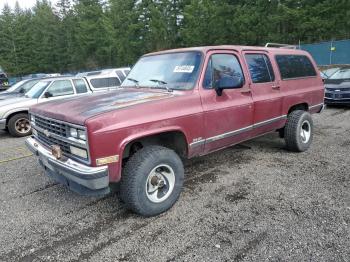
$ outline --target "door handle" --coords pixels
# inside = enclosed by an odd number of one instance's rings
[[[273,84],[272,89],[276,90],[280,90],[280,86],[278,85],[274,85]]]
[[[241,91],[242,94],[247,94],[251,93],[251,89],[244,89],[242,90]]]

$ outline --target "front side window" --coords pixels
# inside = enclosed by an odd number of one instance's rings
[[[54,82],[53,82],[51,86],[48,89],[46,93],[47,93],[49,97],[55,97],[69,95],[74,94],[74,92],[72,84],[70,80],[58,80]]]
[[[211,89],[218,85],[219,82],[227,78],[238,78],[245,79],[239,61],[235,55],[227,54],[215,54],[211,56],[211,57],[208,63],[204,79],[203,87],[207,89]]]
[[[189,90],[193,88],[197,81],[200,69],[202,58],[201,52],[181,52],[177,53],[167,53],[163,54],[146,56],[141,58],[135,65],[121,86],[130,86],[147,87],[162,88],[167,87],[171,89],[184,90]]]
[[[317,74],[314,67],[308,57],[303,55],[277,55],[276,58],[277,63],[279,68],[282,79],[288,79],[299,78],[316,76]]]
[[[269,59],[266,55],[262,54],[246,54],[245,57],[247,62],[251,77],[253,83],[262,83],[271,82],[275,80],[275,78],[271,63]]]
[[[90,81],[91,85],[95,88],[102,88],[115,87],[120,86],[121,82],[120,81],[117,77],[108,77],[104,78],[100,78],[92,79]]]
[[[76,89],[76,91],[78,94],[85,93],[88,91],[85,81],[81,79],[74,79],[73,82]]]

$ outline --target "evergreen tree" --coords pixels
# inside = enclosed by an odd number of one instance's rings
[[[140,55],[148,52],[185,46],[228,44],[262,45],[268,42],[276,42],[296,44],[300,41],[304,43],[350,38],[350,0],[344,0],[233,0],[59,0],[54,8],[48,0],[37,0],[36,4],[31,10],[24,10],[17,4],[13,10],[6,4],[0,14],[0,64],[10,75],[20,75],[38,72],[71,72],[109,67],[132,65]]]

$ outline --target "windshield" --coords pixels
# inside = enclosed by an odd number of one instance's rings
[[[200,52],[182,52],[180,53],[162,54],[143,57],[138,61],[122,84],[121,86],[158,87],[166,87],[171,89],[186,90],[192,89],[194,86],[198,77],[200,64],[201,64],[202,56]]]
[[[340,69],[339,67],[335,67],[337,68],[333,68],[322,70],[322,73],[328,78]]]
[[[29,81],[21,81],[17,83],[7,90],[6,92],[16,92],[27,93],[30,89],[32,87],[40,80],[31,80]]]
[[[13,85],[4,92],[16,92],[16,89],[21,87],[25,82],[26,81],[20,81]]]
[[[333,74],[333,75],[330,76],[329,79],[350,79],[350,68],[343,68],[341,69]]]
[[[34,85],[26,94],[26,97],[34,98],[38,98],[46,88],[51,82],[52,81],[40,81]]]

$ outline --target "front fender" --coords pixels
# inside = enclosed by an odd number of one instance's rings
[[[9,110],[4,113],[2,118],[5,119],[6,119],[11,115],[16,114],[14,113],[27,112],[29,111],[29,107],[22,107],[18,108]]]

